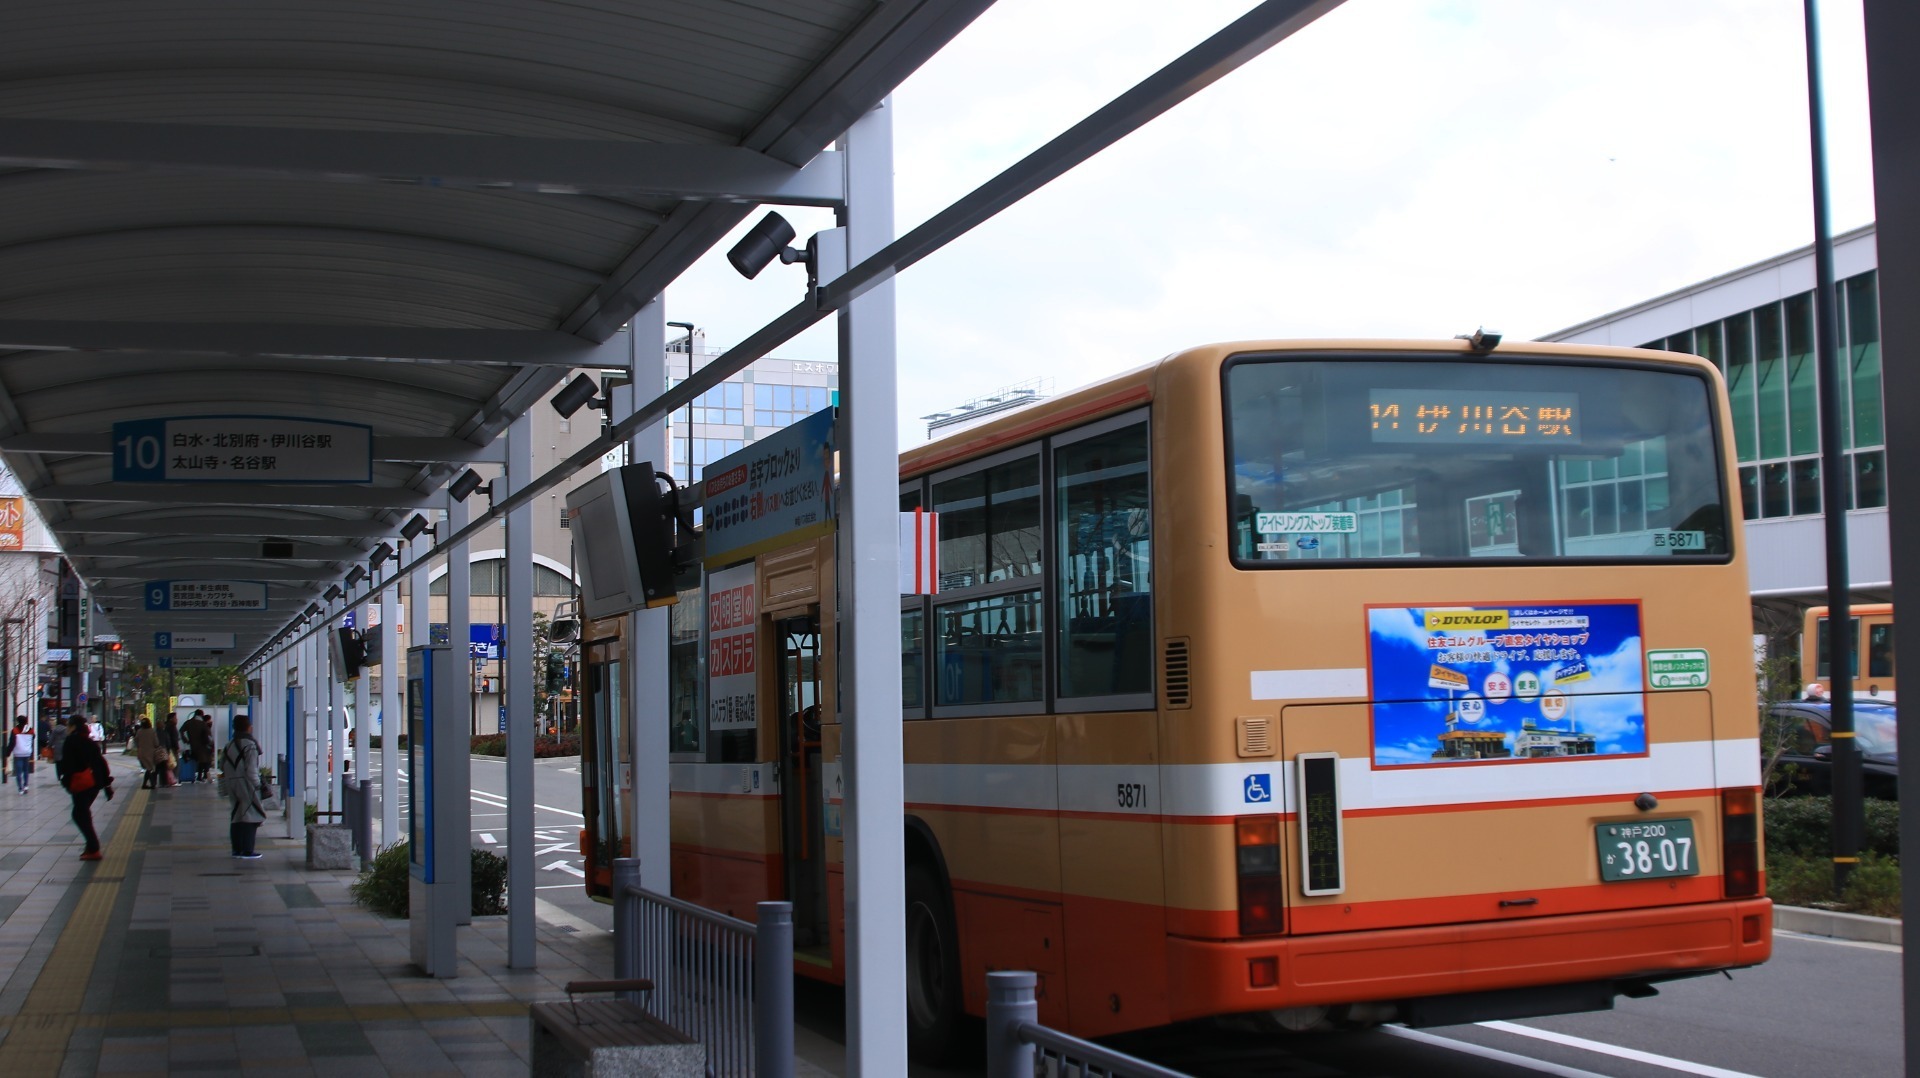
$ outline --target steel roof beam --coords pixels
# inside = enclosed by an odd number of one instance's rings
[[[148,560],[191,557],[206,560],[235,560],[276,562],[324,562],[357,561],[367,553],[362,547],[352,545],[294,543],[292,554],[284,558],[263,555],[260,543],[218,543],[160,540],[134,540],[120,543],[90,544],[63,544],[68,558],[87,558]]]
[[[189,518],[116,517],[98,518],[70,518],[57,524],[55,531],[63,537],[82,535],[228,536],[356,538],[381,538],[398,535],[399,523],[325,518],[235,517],[201,517]]]
[[[180,563],[163,562],[129,566],[94,567],[85,574],[90,580],[225,580],[240,579],[261,582],[307,583],[315,580],[315,572],[307,568],[251,566],[241,569],[216,563],[195,561]]]
[[[423,187],[832,207],[844,202],[844,175],[836,154],[825,153],[800,166],[742,147],[404,131],[337,130],[160,123],[0,118],[0,166],[103,172],[142,171],[384,184],[409,183]]]
[[[830,55],[799,82],[742,141],[743,147],[795,165],[805,162],[840,135],[993,4],[993,0],[892,0],[874,6],[869,15]],[[659,294],[748,215],[745,207],[711,203],[679,206],[559,327],[599,341],[608,338],[652,297]]]
[[[27,492],[38,502],[106,502],[163,505],[207,505],[419,509],[444,507],[446,496],[444,491],[426,493],[404,488],[380,487],[318,483],[306,486],[238,483],[107,483],[93,484],[53,484]]]
[[[381,462],[419,462],[502,463],[503,450],[495,445],[479,445],[457,438],[405,437],[373,435],[372,440],[372,459]],[[28,454],[66,455],[109,455],[112,451],[112,434],[106,433],[29,434],[0,437],[0,451]]]
[[[333,359],[465,362],[543,366],[624,369],[625,347],[601,353],[602,345],[570,333],[536,330],[478,329],[283,324],[0,319],[0,351],[65,351],[219,355],[253,358]]]

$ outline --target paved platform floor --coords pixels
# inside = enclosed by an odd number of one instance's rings
[[[347,892],[354,873],[305,870],[303,842],[283,838],[284,823],[272,819],[260,831],[261,861],[240,861],[229,855],[226,803],[213,782],[143,792],[134,762],[111,746],[107,755],[118,776],[115,801],[96,800],[94,816],[106,856],[101,862],[79,862],[81,842],[69,818],[71,801],[42,763],[27,795],[0,789],[0,1074],[6,1078],[150,1072],[290,1075],[525,1075],[527,1003],[560,997],[566,981],[611,974],[611,941],[588,924],[539,920],[537,970],[506,968],[506,917],[482,917],[460,930],[461,976],[441,981],[419,975],[408,959],[407,921],[382,918],[355,905]]]

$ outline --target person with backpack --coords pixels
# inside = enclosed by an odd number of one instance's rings
[[[261,748],[250,734],[251,722],[248,716],[238,716],[233,720],[234,736],[221,752],[222,773],[226,793],[230,801],[230,837],[233,857],[253,861],[262,857],[255,849],[257,831],[266,818],[260,795],[259,763]]]
[[[36,738],[26,716],[16,716],[9,740],[9,754],[16,783],[20,794],[27,794],[29,787],[29,778],[32,772]]]
[[[99,838],[92,822],[91,807],[102,792],[111,801],[113,777],[98,744],[87,735],[87,721],[83,714],[76,713],[70,720],[70,731],[64,742],[56,767],[56,776],[72,798],[72,818],[86,845],[79,859],[86,861],[102,861]]]

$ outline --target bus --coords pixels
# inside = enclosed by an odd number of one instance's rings
[[[1851,664],[1855,698],[1893,701],[1895,697],[1893,604],[1856,604],[1851,607],[1853,651]],[[1809,608],[1804,615],[1801,654],[1801,680],[1805,686],[1819,685],[1823,696],[1831,684],[1828,606]],[[1865,676],[1860,675],[1864,656]]]
[[[914,1055],[940,1058],[984,1009],[988,970],[1037,971],[1042,1022],[1087,1037],[1214,1017],[1291,1030],[1394,1021],[1430,1025],[1605,1008],[1666,981],[1763,963],[1772,943],[1758,818],[1759,756],[1748,593],[1725,388],[1712,365],[1693,356],[1585,345],[1370,341],[1270,341],[1201,346],[903,454],[898,504],[939,513],[938,594],[900,599],[906,809],[908,1014]],[[676,896],[749,920],[760,899],[794,903],[797,974],[835,983],[845,976],[834,540],[828,533],[682,578],[672,631],[671,883]],[[619,745],[617,619],[592,627],[587,647],[586,886],[604,896],[622,829]]]

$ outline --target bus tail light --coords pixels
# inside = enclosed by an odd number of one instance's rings
[[[1280,819],[1277,815],[1242,816],[1235,821],[1235,842],[1239,927],[1242,935],[1272,934],[1282,931],[1284,926],[1284,898],[1280,866]]]
[[[1756,791],[1752,789],[1722,790],[1723,887],[1727,898],[1755,897],[1760,894],[1759,821]]]

